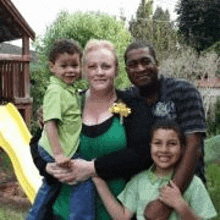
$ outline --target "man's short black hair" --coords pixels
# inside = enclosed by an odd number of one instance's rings
[[[124,60],[126,65],[127,61],[127,55],[131,50],[135,49],[144,48],[148,48],[151,55],[152,55],[156,62],[157,62],[156,54],[154,49],[152,45],[146,40],[142,39],[144,40],[135,40],[128,45],[124,54]]]

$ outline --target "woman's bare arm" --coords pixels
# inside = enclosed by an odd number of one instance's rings
[[[132,218],[133,214],[133,212],[132,212],[122,205],[114,196],[111,192],[106,182],[102,179],[98,177],[94,177],[93,180],[94,183],[101,198],[108,212],[114,220],[129,220]]]

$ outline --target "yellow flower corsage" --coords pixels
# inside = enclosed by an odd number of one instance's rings
[[[125,106],[127,105],[121,102],[118,103],[114,103],[109,109],[109,111],[113,114],[119,114],[120,116],[120,122],[122,125],[123,121],[123,117],[127,117],[130,113],[131,115],[131,109]]]

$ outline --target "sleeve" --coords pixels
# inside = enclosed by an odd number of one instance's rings
[[[210,219],[216,216],[217,216],[217,214],[213,204],[207,191],[205,187],[200,178],[199,178],[195,176],[193,180],[194,184],[192,189],[191,187],[191,198],[190,205],[191,207],[196,213],[198,215],[204,219]]]
[[[54,120],[58,120],[62,121],[62,113],[61,115],[62,109],[61,103],[62,97],[62,91],[59,87],[54,85],[50,85],[47,90],[44,97],[43,106],[44,110],[43,111],[43,115],[44,121]]]
[[[181,82],[179,86],[176,87],[176,89],[175,94],[178,95],[178,93],[180,98],[177,101],[177,117],[178,122],[184,130],[185,133],[202,132],[205,136],[206,127],[205,116],[202,99],[198,90],[188,83]]]
[[[52,176],[45,171],[46,165],[47,164],[41,157],[38,152],[38,142],[41,136],[42,130],[39,129],[34,137],[32,138],[30,142],[30,146],[31,152],[35,166],[38,168],[40,175],[44,176],[49,184],[52,183],[57,182],[57,180]]]
[[[137,213],[138,203],[139,198],[138,193],[138,177],[135,177],[129,181],[123,191],[119,194],[117,198],[123,205],[124,206],[130,210],[134,213]]]
[[[114,178],[121,177],[126,179],[130,179],[130,177],[151,166],[152,165],[152,161],[150,155],[146,153],[146,144],[145,146],[137,145],[136,148],[129,149],[129,148],[101,157],[97,158],[95,161],[95,166],[97,174],[102,178],[106,180]]]
[[[124,118],[124,124],[126,132],[127,140],[127,148],[123,150],[101,157],[97,158],[95,161],[95,166],[97,174],[102,178],[106,180],[114,178],[121,177],[129,179],[134,175],[145,169],[149,168],[153,163],[150,155],[150,139],[149,135],[152,122],[152,118],[149,110],[148,112],[150,113],[144,114],[145,120],[141,121],[139,116],[142,115],[142,112],[138,113],[138,115],[136,111],[130,118]],[[117,93],[118,97],[126,103],[130,103],[127,105],[133,105],[133,98],[130,102],[130,94],[125,93]],[[142,110],[145,111],[146,107]]]

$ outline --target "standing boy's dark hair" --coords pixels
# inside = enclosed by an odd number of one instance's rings
[[[184,133],[178,123],[173,120],[169,119],[161,119],[163,120],[159,120],[152,126],[150,134],[150,140],[152,141],[153,136],[155,131],[159,129],[170,129],[174,130],[177,134],[178,137],[180,141],[181,147],[185,147],[186,143],[186,137]]]
[[[155,60],[157,62],[156,54],[154,49],[152,45],[146,40],[142,39],[143,40],[136,40],[132,42],[128,45],[124,54],[124,60],[126,65],[127,59],[127,55],[131,50],[135,49],[144,48],[148,48],[151,55]]]
[[[79,54],[79,56],[81,61],[82,55],[82,49],[78,42],[70,39],[59,39],[55,41],[50,50],[49,57],[48,57],[50,62],[55,63],[56,60],[59,55],[62,54],[66,53],[71,54]]]

